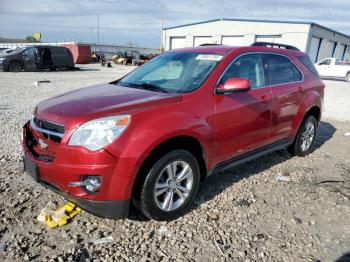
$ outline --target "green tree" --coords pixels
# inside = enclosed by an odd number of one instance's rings
[[[35,38],[32,36],[27,36],[26,39],[27,42],[31,42],[32,43],[36,42]]]

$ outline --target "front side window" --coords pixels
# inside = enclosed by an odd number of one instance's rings
[[[267,69],[269,81],[269,85],[274,85],[294,82],[301,81],[302,79],[302,75],[300,72],[292,62],[287,57],[280,55],[271,54],[267,54],[265,57],[266,59]]]
[[[29,47],[31,48],[28,48],[24,50],[24,55],[28,58],[34,58],[35,54],[35,50],[34,47]]]
[[[324,60],[319,63],[319,65],[330,65],[331,64],[331,60],[329,59],[325,60]]]
[[[212,54],[196,52],[169,52],[155,58],[150,61],[123,78],[118,84],[123,86],[146,89],[151,88],[155,90],[172,93],[185,93],[193,91],[201,86],[202,84],[221,60],[224,55],[216,54]]]
[[[250,80],[251,88],[253,89],[265,86],[265,80],[263,63],[262,54],[248,54],[240,57],[233,61],[233,62],[227,69],[221,78],[218,84],[224,84],[228,78],[244,78]]]

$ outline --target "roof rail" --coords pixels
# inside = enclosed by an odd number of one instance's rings
[[[272,48],[274,47],[287,49],[292,50],[300,51],[299,49],[293,46],[289,45],[276,43],[268,42],[254,42],[254,43],[250,45],[253,46],[257,46],[272,47]]]
[[[213,43],[204,43],[202,44],[198,46],[221,46],[221,44]]]

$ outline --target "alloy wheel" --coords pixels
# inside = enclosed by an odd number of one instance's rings
[[[315,137],[315,127],[313,123],[312,122],[308,122],[303,133],[302,133],[300,142],[301,144],[301,150],[305,152],[305,151],[309,150],[313,143],[313,141]]]
[[[165,167],[159,175],[154,189],[154,198],[157,205],[160,209],[167,212],[175,210],[181,207],[189,196],[191,192],[193,185],[193,171],[189,164],[184,161],[173,161]]]

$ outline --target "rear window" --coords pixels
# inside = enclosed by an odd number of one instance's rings
[[[269,80],[269,85],[274,85],[295,82],[297,82],[302,80],[302,75],[300,72],[292,62],[286,57],[281,55],[271,54],[267,54],[266,57],[267,65]]]
[[[314,64],[313,64],[308,56],[301,56],[297,57],[300,62],[314,75],[318,77],[319,77],[319,75],[316,68],[315,68]]]

